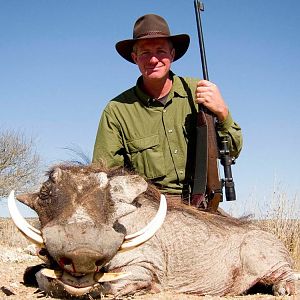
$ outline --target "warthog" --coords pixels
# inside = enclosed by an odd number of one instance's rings
[[[46,261],[45,268],[41,269],[36,275],[39,288],[54,297],[97,297],[104,293],[119,296],[127,295],[143,290],[150,292],[170,291],[201,295],[241,295],[257,284],[271,285],[275,295],[294,294],[294,277],[290,255],[282,243],[271,234],[260,229],[251,223],[220,215],[203,212],[185,204],[169,201],[167,214],[165,198],[152,186],[139,176],[128,173],[122,170],[107,170],[98,166],[56,166],[49,173],[49,178],[37,193],[18,195],[16,198],[36,211],[41,222],[41,230],[31,227],[20,215],[16,208],[13,192],[9,198],[9,205],[12,217],[19,229],[40,247],[39,255]]]

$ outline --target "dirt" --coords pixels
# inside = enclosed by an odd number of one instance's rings
[[[20,300],[45,299],[50,299],[35,287],[25,286],[23,282],[23,273],[27,266],[32,266],[41,263],[40,259],[35,256],[35,248],[28,246],[24,248],[8,247],[9,246],[0,245],[0,299],[7,299],[12,300],[16,299]],[[197,300],[201,299],[210,300],[225,299],[229,300],[238,299],[242,300],[257,299],[273,300],[278,299],[294,300],[298,299],[300,300],[300,282],[297,282],[297,289],[298,293],[294,296],[287,297],[276,297],[269,295],[264,295],[260,294],[234,297],[222,297],[202,296],[198,296],[167,293],[139,295],[125,299],[133,299],[148,300],[152,299],[165,300]],[[104,297],[104,299],[109,299],[109,297]]]

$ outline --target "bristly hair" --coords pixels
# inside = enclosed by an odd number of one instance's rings
[[[74,165],[84,166],[92,164],[91,163],[91,158],[78,146],[72,145],[74,146],[68,147],[64,147],[63,149],[68,151],[71,155],[71,159],[65,163],[71,162]]]
[[[79,164],[77,162],[70,161],[63,163],[52,166],[50,170],[46,174],[46,176],[50,176],[52,172],[53,172],[55,168],[59,168],[63,170],[72,170],[72,172],[77,173],[85,174],[94,173],[105,172],[109,178],[116,176],[135,175],[139,175],[135,172],[127,169],[123,167],[108,168],[106,163],[103,161],[96,162],[91,164],[84,165],[83,163]],[[152,184],[145,179],[148,183],[148,187],[144,194],[150,199],[155,200],[153,201],[160,202],[160,191]]]
[[[167,197],[169,211],[176,211],[193,215],[197,218],[201,219],[202,222],[208,222],[209,226],[215,225],[216,228],[221,228],[229,224],[237,226],[249,226],[250,223],[253,223],[247,218],[243,218],[237,219],[233,217],[227,216],[218,215],[202,211],[192,206],[185,204],[181,201],[175,201]],[[63,170],[69,170],[75,173],[80,174],[85,174],[94,173],[105,172],[109,178],[116,176],[137,175],[137,173],[126,169],[122,167],[108,168],[106,164],[102,161],[86,165],[70,162],[53,166],[48,172],[47,175],[49,176],[54,170],[57,166]],[[147,190],[144,193],[145,197],[152,201],[157,203],[160,201],[160,197],[161,193],[158,188],[151,183],[146,180],[148,184]]]

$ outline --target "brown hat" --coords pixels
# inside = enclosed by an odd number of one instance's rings
[[[124,58],[130,62],[134,63],[131,56],[132,49],[134,44],[137,40],[144,39],[158,38],[165,37],[171,40],[173,44],[175,50],[175,54],[174,61],[177,60],[183,56],[189,47],[190,39],[189,35],[185,34],[171,35],[167,22],[161,17],[157,15],[153,14],[148,14],[139,18],[135,23],[133,30],[133,39],[131,39],[120,41],[115,46],[118,53]]]

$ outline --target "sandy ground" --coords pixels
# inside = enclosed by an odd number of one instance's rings
[[[0,299],[20,300],[43,299],[50,299],[36,288],[23,285],[23,273],[27,266],[32,266],[41,263],[40,259],[34,255],[34,249],[30,247],[22,248],[14,248],[2,245],[0,245]],[[300,299],[300,280],[297,284],[297,292],[296,296],[276,297],[269,295],[263,295],[259,294],[235,297],[216,297],[206,296],[204,297],[188,295],[181,295],[169,293],[164,293],[152,295],[142,295],[125,298],[123,299],[134,299],[147,300],[151,299],[168,300],[188,300],[205,299],[210,300],[225,299],[229,300],[238,299],[246,300],[253,299],[262,299],[271,300],[278,299],[295,300]],[[110,299],[105,297],[104,299]]]

